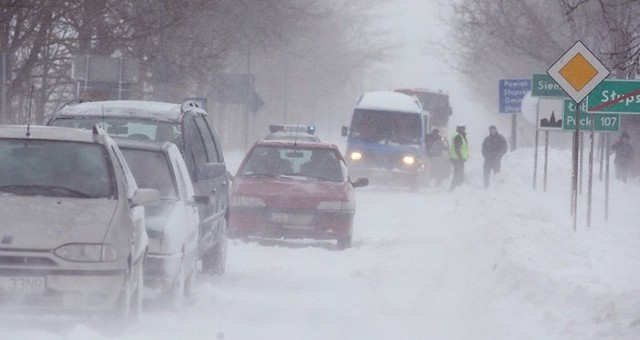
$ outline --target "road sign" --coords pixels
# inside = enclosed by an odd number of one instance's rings
[[[609,75],[610,71],[578,40],[555,64],[551,66],[547,72],[575,102],[580,102],[601,82]]]
[[[558,131],[562,131],[562,127],[563,121],[562,117],[563,107],[564,98],[541,98],[538,103],[538,116],[537,120],[538,124],[538,129],[543,130]]]
[[[550,76],[546,74],[533,74],[532,79],[532,91],[531,96],[536,97],[568,97],[567,95],[558,83]]]
[[[499,103],[500,113],[521,113],[521,106],[522,100],[526,93],[531,90],[531,79],[503,79],[499,81]]]
[[[74,80],[101,82],[107,83],[112,82],[137,83],[140,73],[138,60],[133,59],[115,58],[100,56],[83,55],[74,57],[72,61],[72,70],[71,75]]]
[[[594,90],[588,95],[587,100],[588,104],[587,111],[592,112],[630,114],[640,114],[640,81],[634,80],[605,80],[593,89]]]
[[[620,128],[620,119],[618,114],[595,113],[594,116],[595,125],[594,130],[600,132],[617,132]],[[564,100],[563,119],[562,129],[566,131],[575,131],[576,117],[576,104],[571,100]],[[586,112],[586,104],[584,101],[581,107],[579,126],[580,130],[587,131],[591,131],[591,126],[592,122],[590,113]]]

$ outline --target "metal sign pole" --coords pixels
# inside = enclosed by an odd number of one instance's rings
[[[536,128],[535,135],[534,157],[533,176],[533,188],[534,192],[536,190],[537,174],[538,154],[538,150],[539,132],[538,128]]]
[[[605,144],[604,139],[606,134],[604,133],[600,133],[599,136],[599,181],[602,182],[603,176],[604,152]]]
[[[517,146],[516,147],[517,142],[516,133],[517,133],[516,114],[514,114],[516,113],[512,114],[512,122],[511,131],[512,135],[511,142],[511,151],[512,151],[516,150]]]
[[[577,229],[577,196],[578,176],[579,154],[579,133],[579,119],[577,119],[573,139],[573,143],[572,156],[573,160],[572,179],[571,211],[573,218],[573,227],[574,233]],[[579,103],[576,103],[576,118],[580,117],[580,107]]]
[[[594,148],[595,122],[595,113],[592,112],[590,115],[591,121],[590,145],[589,154],[589,165],[588,182],[587,217],[587,227],[591,227],[592,203],[592,197],[593,175],[593,170]]]
[[[606,155],[605,164],[605,221],[608,221],[609,209],[609,172],[610,166],[609,168],[610,163],[609,160],[610,156],[609,139],[609,135],[605,134],[604,144],[606,149],[605,153]]]
[[[583,180],[584,158],[584,135],[580,130],[579,132],[579,145],[580,143],[579,152],[579,175],[578,194],[581,195],[583,194]],[[577,125],[579,125],[580,121],[579,114],[577,120]]]
[[[7,105],[7,79],[8,81],[7,73],[8,69],[7,60],[7,53],[1,53],[0,56],[1,60],[0,71],[0,123],[8,122],[8,110],[9,105]]]
[[[547,183],[548,163],[549,143],[549,131],[545,131],[545,153],[544,166],[543,187],[543,192],[545,192],[546,194],[547,188]]]

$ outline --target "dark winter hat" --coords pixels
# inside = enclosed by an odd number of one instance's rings
[[[490,128],[488,129],[493,130],[497,130],[496,126],[494,125],[492,125],[488,127]]]
[[[461,129],[466,129],[466,126],[464,125],[457,125],[456,129],[458,130]]]
[[[439,134],[440,130],[439,132],[439,129],[435,128],[432,130],[432,133],[437,134]]]

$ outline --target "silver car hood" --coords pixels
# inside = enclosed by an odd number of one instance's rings
[[[10,195],[0,194],[0,248],[13,249],[51,250],[67,243],[102,243],[113,216],[117,201],[112,199],[98,199],[55,197]]]

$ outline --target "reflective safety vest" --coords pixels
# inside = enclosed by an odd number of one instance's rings
[[[469,155],[467,141],[465,137],[456,132],[453,136],[451,140],[450,147],[450,159],[454,159],[455,160],[459,159],[457,152],[456,154],[455,145],[455,140],[457,136],[461,136],[462,143],[460,147],[460,152],[462,156],[462,160],[467,160]]]

